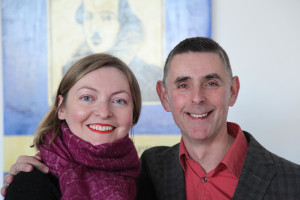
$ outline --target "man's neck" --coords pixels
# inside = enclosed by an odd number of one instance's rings
[[[218,135],[211,140],[203,141],[193,141],[191,142],[183,138],[185,146],[189,154],[189,156],[201,166],[205,173],[208,173],[217,167],[218,165],[224,157],[230,148],[234,141],[234,137],[229,134],[226,132]]]

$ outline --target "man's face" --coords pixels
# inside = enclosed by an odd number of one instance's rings
[[[118,8],[119,0],[84,0],[84,11],[83,24],[84,32],[88,45],[93,52],[104,52],[108,50],[112,47],[114,43],[120,28],[120,24],[118,20]]]
[[[226,71],[223,62],[217,53],[187,53],[175,55],[170,64],[170,68],[166,83],[168,88],[165,90],[162,82],[158,82],[157,89],[165,110],[172,113],[175,122],[180,129],[185,143],[187,142],[206,141],[211,140],[222,133],[227,133],[227,117],[229,106],[233,106],[236,100],[239,88],[239,84],[238,77],[234,77],[231,84],[231,79]]]

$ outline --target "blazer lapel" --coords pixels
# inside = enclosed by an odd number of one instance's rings
[[[177,145],[168,150],[172,151],[171,154],[165,154],[170,156],[165,160],[164,164],[165,166],[163,167],[165,172],[164,175],[163,179],[165,183],[164,184],[165,187],[164,190],[166,197],[170,197],[167,199],[173,199],[184,200],[185,198],[185,184],[184,173],[181,165],[179,161],[179,145]]]
[[[274,168],[274,162],[271,158],[268,152],[249,134],[245,132],[245,135],[249,143],[248,151],[246,157],[243,167],[233,199],[254,199],[258,200],[263,199],[265,193],[272,179],[276,172]]]

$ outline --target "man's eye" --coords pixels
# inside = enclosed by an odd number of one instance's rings
[[[208,82],[207,85],[210,86],[218,86],[218,84],[214,82]]]
[[[93,99],[89,96],[84,96],[80,98],[83,100],[86,101],[91,101]]]
[[[187,88],[189,86],[186,84],[181,84],[177,87],[180,88]]]

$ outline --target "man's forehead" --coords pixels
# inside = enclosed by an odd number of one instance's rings
[[[174,73],[178,72],[181,73],[185,71],[194,70],[194,71],[203,72],[213,70],[219,70],[224,71],[226,70],[223,62],[221,58],[218,53],[212,52],[188,52],[190,53],[175,54],[173,58],[170,63],[169,73]]]
[[[220,79],[226,80],[228,76],[226,69],[222,60],[218,54],[213,52],[188,52],[190,53],[179,54],[175,55],[170,63],[170,67],[168,73],[169,81],[174,82],[178,82],[175,80],[182,80],[205,79]]]

